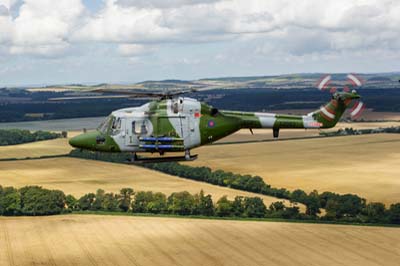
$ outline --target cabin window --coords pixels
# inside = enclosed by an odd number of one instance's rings
[[[133,121],[132,124],[132,132],[137,135],[147,135],[149,132],[148,124],[147,120],[142,120],[144,121]]]

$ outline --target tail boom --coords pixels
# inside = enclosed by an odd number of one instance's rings
[[[354,92],[342,92],[340,93],[335,93],[332,97],[331,101],[326,104],[319,109],[306,115],[289,115],[270,113],[262,113],[258,112],[254,113],[246,112],[223,111],[224,114],[230,116],[234,116],[241,119],[242,123],[241,128],[260,128],[283,129],[296,129],[301,128],[308,129],[331,128],[335,126],[342,116],[346,109],[350,104],[352,100],[360,98],[358,94]]]

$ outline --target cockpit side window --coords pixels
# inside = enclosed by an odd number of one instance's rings
[[[116,118],[114,117],[111,124],[111,135],[116,135],[120,133],[121,131],[121,118]]]

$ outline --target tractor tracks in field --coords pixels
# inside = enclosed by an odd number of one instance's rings
[[[99,226],[103,232],[107,233],[107,234],[113,243],[115,243],[115,244],[118,249],[128,260],[130,265],[141,266],[141,264],[139,264],[136,258],[128,250],[118,243],[117,239],[115,237],[113,232],[108,229],[106,225],[104,225],[103,221],[99,220],[101,221],[98,222]]]
[[[2,233],[3,233],[5,245],[6,255],[7,253],[8,262],[10,266],[14,266],[15,264],[14,258],[13,256],[11,243],[7,227],[5,221],[0,221],[0,228]]]

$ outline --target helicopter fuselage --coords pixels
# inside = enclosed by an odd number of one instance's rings
[[[279,129],[284,128],[328,128],[335,125],[352,99],[360,98],[357,93],[347,93],[332,97],[332,100],[320,109],[307,115],[300,116],[292,115],[281,115],[270,113],[257,113],[230,111],[220,111],[206,104],[191,98],[181,97],[150,102],[139,107],[128,108],[117,110],[111,113],[95,131],[82,134],[70,139],[70,145],[77,148],[105,152],[156,152],[160,153],[188,151],[199,146],[211,143],[229,135],[243,128],[273,128],[274,137],[278,137]]]

